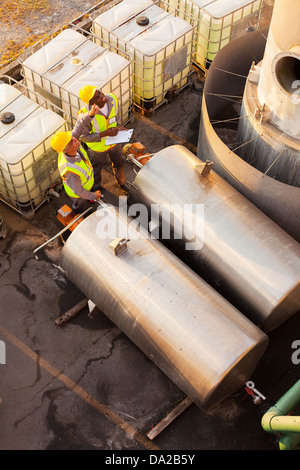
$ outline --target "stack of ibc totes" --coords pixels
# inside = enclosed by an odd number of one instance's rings
[[[28,216],[33,215],[39,206],[48,199],[47,191],[56,181],[60,180],[57,162],[57,153],[51,148],[50,143],[52,137],[55,132],[68,130],[67,122],[68,118],[62,111],[35,94],[36,101],[32,101],[33,95],[25,86],[8,77],[2,76],[0,82],[0,199],[21,214]]]
[[[123,125],[131,119],[132,109],[132,69],[131,64],[132,60],[128,55],[125,57],[112,52],[107,44],[102,47],[96,43],[96,39],[92,33],[87,33],[79,28],[75,29],[69,24],[67,28],[53,33],[51,39],[41,40],[33,47],[20,56],[19,61],[22,65],[25,82],[28,87],[63,109],[70,116],[72,126],[76,123],[78,112],[85,105],[79,98],[79,90],[86,85],[96,86],[105,93],[114,93],[118,100],[120,117]]]
[[[187,19],[191,17],[197,22],[195,27],[194,46],[195,54],[193,60],[205,73],[218,52],[231,41],[248,31],[254,30],[258,28],[263,4],[263,0],[180,0],[166,0],[170,8],[178,8],[180,11],[180,16]]]
[[[159,6],[164,6],[164,2],[160,2],[148,0],[118,0],[112,3],[115,6],[109,7],[100,14],[96,11],[91,16],[94,34],[120,50],[130,54],[133,59],[134,71],[133,80],[134,84],[133,99],[136,106],[142,110],[152,111],[165,101],[165,95],[170,90],[179,90],[188,84],[189,75],[191,71],[193,38],[194,28],[192,24],[175,15],[175,11],[169,12]]]

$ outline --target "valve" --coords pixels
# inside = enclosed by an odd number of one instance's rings
[[[250,381],[248,381],[245,388],[248,394],[252,396],[253,403],[255,404],[259,404],[264,400],[267,398],[255,388],[255,386],[254,382]]]

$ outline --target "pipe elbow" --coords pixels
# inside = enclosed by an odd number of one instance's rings
[[[281,413],[277,410],[273,408],[268,411],[263,417],[261,423],[264,430],[271,433],[293,433],[300,434],[300,416],[287,416]]]
[[[271,426],[271,423],[273,418],[278,416],[278,413],[275,411],[271,409],[265,413],[262,418],[261,423],[263,429],[267,432],[272,433],[274,432]]]

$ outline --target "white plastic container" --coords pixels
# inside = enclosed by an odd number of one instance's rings
[[[0,125],[0,199],[22,214],[31,215],[45,200],[47,191],[59,178],[57,162],[57,154],[50,146],[51,137],[55,132],[68,130],[66,122],[68,118],[59,110],[47,109],[47,103],[43,99],[41,105],[26,96],[30,92],[23,86],[12,85],[11,78],[10,83],[0,82],[0,112],[1,116]]]
[[[76,30],[69,28],[62,31],[47,43],[40,42],[32,50],[22,55],[20,60],[22,64],[25,81],[27,86],[58,106],[70,115],[73,126],[76,121],[78,111],[85,105],[79,98],[79,90],[86,85],[95,85],[106,94],[112,92],[117,96],[119,103],[121,120],[124,125],[129,120],[132,107],[132,81],[131,58],[122,56],[110,51],[108,45],[102,47],[96,43],[93,35],[86,36]]]
[[[171,8],[178,8],[180,12],[180,16],[188,20],[185,14],[186,13],[197,22],[195,30],[194,45],[195,53],[194,60],[203,70],[207,70],[217,53],[221,49],[232,40],[247,32],[248,28],[254,29],[258,29],[261,12],[263,5],[263,0],[182,0],[165,0]]]
[[[134,75],[133,79],[134,85],[133,99],[136,105],[144,109],[152,110],[164,102],[166,93],[172,89],[181,90],[188,82],[188,77],[191,70],[193,35],[193,26],[181,18],[177,17],[149,0],[123,0],[100,14],[96,12],[91,16],[93,24],[93,31],[96,36],[101,38],[120,50],[130,54],[133,59],[134,67]]]

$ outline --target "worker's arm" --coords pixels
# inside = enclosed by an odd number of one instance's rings
[[[82,113],[78,116],[76,124],[73,130],[72,131],[72,136],[79,140],[84,142],[83,137],[85,137],[91,135],[90,133],[91,129],[91,123],[92,117],[88,114],[90,113]]]
[[[96,105],[93,105],[88,113],[81,113],[78,117],[77,122],[72,132],[72,136],[76,138],[82,142],[88,143],[89,142],[99,142],[103,138],[109,136],[114,136],[118,134],[119,128],[117,127],[109,128],[102,132],[98,133],[90,133],[92,128],[91,123],[92,119],[99,109]]]
[[[88,191],[82,187],[81,180],[79,176],[72,173],[68,173],[65,180],[67,184],[73,191],[78,197],[85,199],[94,201],[95,200],[99,199],[101,196],[101,192],[99,191],[94,192],[90,191]]]

